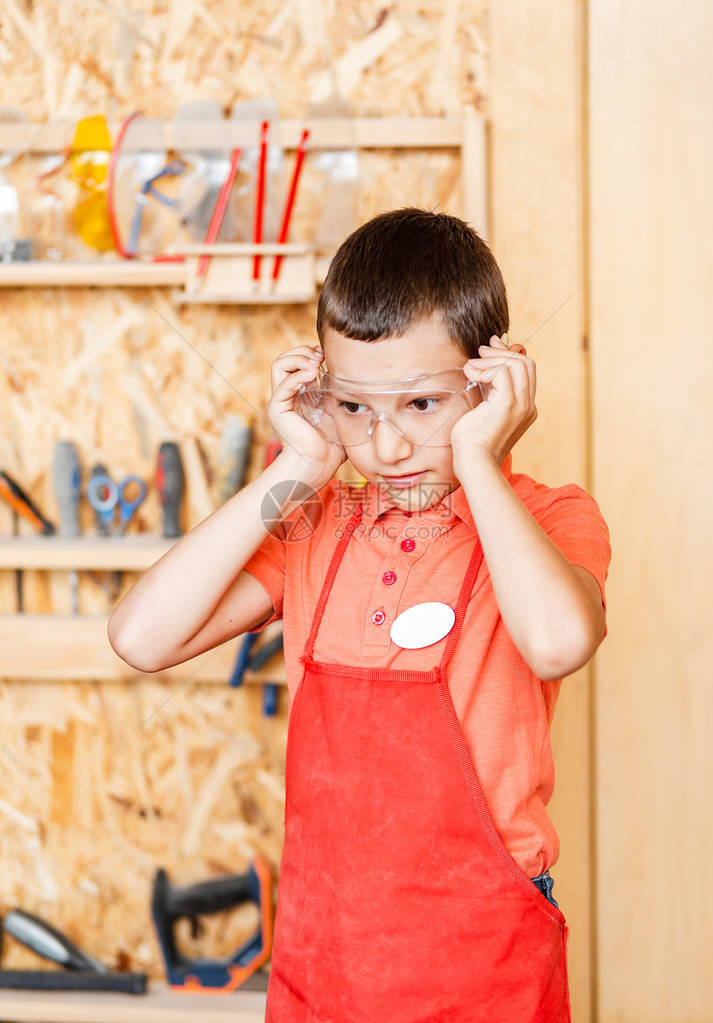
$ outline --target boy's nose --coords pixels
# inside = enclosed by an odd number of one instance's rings
[[[372,441],[374,452],[380,463],[387,465],[409,456],[412,450],[413,445],[386,421],[380,419],[375,423],[372,433]]]

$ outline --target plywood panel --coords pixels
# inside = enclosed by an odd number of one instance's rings
[[[599,655],[596,700],[599,1016],[600,1023],[691,1023],[713,1019],[713,889],[711,885],[713,780],[710,733],[713,714],[711,600],[711,400],[713,372],[711,280],[713,204],[709,185],[713,154],[711,38],[713,15],[707,0],[684,0],[674,8],[660,0],[624,4],[603,0],[590,8],[592,350],[595,488],[608,512],[613,552],[608,601],[610,634]]]
[[[491,4],[491,95],[490,242],[507,284],[511,321],[510,338],[522,343],[537,364],[537,420],[513,451],[513,467],[553,487],[574,481],[591,492],[587,469],[587,357],[585,341],[585,283],[583,278],[582,107],[583,60],[581,6],[575,2],[549,5],[511,1]],[[551,872],[555,880],[554,894],[569,923],[568,958],[573,1019],[578,1023],[591,1020],[591,839],[589,703],[592,667],[587,667],[564,680],[551,732],[556,769],[556,789],[547,809],[560,836],[560,857]]]
[[[154,868],[161,863],[186,883],[218,872],[243,870],[253,853],[265,855],[277,871],[282,842],[286,703],[275,718],[262,715],[262,686],[198,685],[186,663],[174,677],[115,682],[95,677],[29,682],[0,677],[0,912],[13,903],[45,916],[98,958],[163,975],[160,953],[148,914],[148,892]],[[481,112],[486,88],[486,3],[427,0],[391,5],[315,0],[212,0],[208,3],[142,0],[127,4],[7,0],[0,5],[0,89],[7,104],[22,108],[34,127],[103,111],[112,125],[134,110],[171,120],[184,100],[216,98],[226,114],[244,100],[273,98],[295,143],[299,122],[336,84],[357,118],[439,118],[416,125],[421,148],[408,153],[391,147],[404,139],[387,125],[378,150],[360,153],[359,220],[406,203],[471,215],[478,224],[483,190],[477,177],[464,175],[457,149],[433,149],[437,129],[441,143],[455,140],[443,117],[459,120]],[[248,481],[260,473],[271,430],[265,417],[270,365],[279,353],[302,343],[315,344],[315,304],[272,307],[173,306],[167,287],[6,288],[0,297],[0,466],[15,476],[49,517],[58,519],[51,476],[51,449],[56,438],[76,439],[84,468],[102,460],[113,476],[132,471],[153,482],[157,444],[172,437],[181,443],[187,475],[183,528],[188,530],[211,510],[205,499],[217,488],[221,430],[230,413],[247,417],[256,429]],[[68,572],[24,570],[25,612],[46,645],[40,616],[71,611]],[[289,240],[313,242],[318,233],[323,181],[306,159]],[[49,218],[34,185],[40,159],[27,154],[2,169],[30,204],[21,232],[34,235]],[[217,936],[208,926],[196,954],[226,955],[247,923],[233,914]],[[107,596],[86,571],[79,571],[80,613],[104,616]],[[158,533],[162,516],[153,483],[129,533]],[[16,611],[15,572],[0,570],[0,612]],[[73,231],[57,231],[66,259],[94,259]],[[200,658],[204,666],[227,678],[233,661],[228,649]],[[37,957],[8,942],[2,965],[19,968]],[[80,512],[83,531],[94,533],[93,511],[84,500]],[[12,533],[12,513],[0,502],[0,534]],[[351,226],[329,220],[336,245]],[[204,793],[212,794],[207,818]],[[20,535],[33,532],[22,520]]]

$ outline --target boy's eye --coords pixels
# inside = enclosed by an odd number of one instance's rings
[[[417,411],[433,411],[438,404],[440,399],[436,397],[422,397],[412,400],[414,401],[410,403],[415,406]],[[424,403],[428,402],[433,402],[433,405],[424,407]]]
[[[360,409],[366,408],[366,406],[360,404],[355,402],[341,401],[338,404],[339,407],[344,409],[350,414],[354,415],[358,413]]]
[[[433,396],[425,396],[414,399],[408,403],[411,406],[418,412],[427,412],[434,411],[440,402],[440,398]],[[343,409],[350,415],[357,415],[368,407],[367,406],[356,402],[351,402],[342,400],[338,402],[338,407]]]

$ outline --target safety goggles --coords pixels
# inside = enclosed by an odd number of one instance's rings
[[[300,413],[328,442],[348,447],[357,446],[370,440],[378,421],[387,422],[399,435],[415,445],[430,447],[449,446],[451,430],[460,417],[479,403],[487,394],[482,384],[468,379],[460,366],[437,372],[391,382],[356,382],[338,378],[321,369],[316,380],[299,388],[297,398]]]

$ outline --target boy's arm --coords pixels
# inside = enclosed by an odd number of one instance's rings
[[[600,644],[607,633],[607,629],[605,617],[605,605],[599,583],[594,575],[587,569],[582,566],[570,563],[572,567],[582,581],[589,595],[597,615],[601,617],[602,635],[599,641]]]
[[[120,657],[138,670],[150,672],[175,665],[263,623],[274,610],[271,589],[243,570],[271,532],[263,521],[263,503],[267,495],[272,529],[277,502],[287,492],[294,499],[280,508],[283,519],[300,503],[294,500],[295,487],[284,488],[278,484],[299,479],[310,485],[304,493],[311,493],[312,481],[305,478],[306,461],[287,449],[256,479],[248,484],[176,542],[158,561],[147,570],[114,608],[108,622],[107,633],[111,646]]]
[[[504,622],[515,644],[537,677],[543,680],[564,678],[588,662],[606,634],[605,613],[599,583],[585,568],[571,564],[541,527],[518,497],[493,457],[485,452],[474,451],[460,477],[481,542],[498,605]]]

